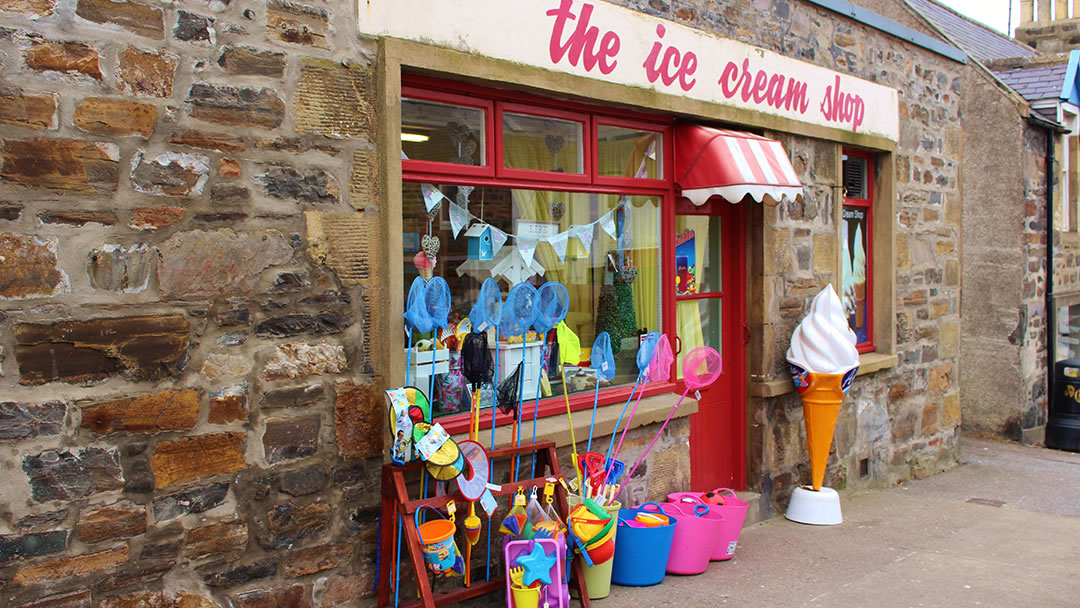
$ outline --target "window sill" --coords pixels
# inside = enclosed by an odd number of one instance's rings
[[[789,377],[781,380],[761,381],[750,381],[749,386],[749,396],[753,397],[764,398],[780,396],[794,391],[794,386]],[[872,352],[861,354],[859,358],[860,363],[856,378],[861,376],[894,367],[898,361],[898,355]]]
[[[679,399],[680,395],[675,393],[664,393],[658,395],[642,398],[634,417],[630,424],[631,429],[655,423],[663,422]],[[558,415],[550,415],[537,420],[537,441],[555,441],[557,448],[571,445],[569,427],[565,413]],[[621,405],[612,404],[599,407],[596,412],[596,421],[593,435],[594,439],[611,435],[619,416],[623,409]],[[587,442],[592,413],[591,409],[574,412],[574,435],[579,444]],[[692,397],[687,397],[679,406],[672,418],[685,417],[698,412],[698,402]],[[508,442],[511,436],[511,432],[508,426],[501,426],[496,428],[497,445]],[[531,440],[532,419],[527,417],[522,426],[522,436],[527,440]],[[482,446],[490,446],[491,429],[481,430],[478,441]],[[468,439],[468,433],[452,435],[456,442]]]
[[[1060,238],[1060,242],[1063,247],[1070,249],[1080,249],[1080,232],[1062,231],[1056,234]]]

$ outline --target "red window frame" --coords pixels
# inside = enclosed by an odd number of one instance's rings
[[[401,97],[406,98],[478,109],[484,111],[485,164],[480,166],[458,164],[449,162],[402,159],[402,167],[404,171],[432,174],[442,174],[477,177],[491,177],[495,175],[495,153],[493,143],[494,123],[494,103],[489,100],[478,99],[451,93],[436,93],[430,90],[411,86],[402,86]]]
[[[494,157],[490,174],[470,170],[478,167],[428,161],[402,160],[402,182],[423,182],[591,193],[654,196],[660,199],[661,233],[671,235],[674,224],[674,183],[670,166],[673,161],[672,146],[673,118],[666,116],[650,116],[577,102],[534,97],[523,93],[443,80],[427,76],[402,73],[402,95],[411,98],[481,107],[490,101],[494,110],[488,114],[491,125],[487,130],[487,149]],[[503,109],[529,115],[583,121],[584,173],[580,175],[533,170],[505,169],[502,165],[501,134]],[[596,175],[595,127],[597,123],[655,131],[662,134],[664,141],[663,179],[601,178]],[[674,238],[661,238],[661,285],[673,284]],[[666,333],[674,331],[675,323],[673,290],[666,290],[661,294],[660,330]],[[632,383],[600,390],[599,406],[623,403],[631,396]],[[562,395],[540,399],[538,418],[565,415],[566,408]],[[440,416],[439,421],[450,434],[469,432],[469,413]],[[570,409],[575,412],[593,409],[593,393],[586,391],[569,396]],[[646,397],[670,392],[679,385],[673,381],[647,383],[643,392]],[[480,413],[480,429],[491,429],[493,411],[487,410]],[[496,426],[510,425],[514,418],[496,410]],[[532,413],[527,399],[523,406],[522,423],[531,420]]]
[[[872,153],[861,150],[844,148],[842,152],[845,156],[862,159],[866,162],[865,181],[865,198],[850,197],[844,190],[844,200],[842,206],[851,206],[865,209],[866,215],[866,285],[866,322],[867,340],[856,345],[859,354],[876,351],[874,340],[874,299],[873,295],[874,259],[874,224],[873,209],[874,187],[874,157]]]
[[[617,176],[605,176],[597,174],[595,178],[595,183],[609,185],[633,187],[653,186],[662,187],[671,181],[671,169],[668,165],[673,161],[673,144],[670,130],[658,129],[656,124],[630,119],[607,116],[596,116],[593,120],[593,126],[592,141],[593,145],[592,164],[599,172],[599,127],[604,126],[610,126],[654,132],[661,135],[663,146],[661,152],[665,161],[661,165],[661,175],[660,179],[634,178],[629,178]]]
[[[561,183],[590,184],[594,166],[592,162],[591,135],[589,116],[582,113],[510,102],[495,102],[496,116],[496,177],[544,182],[551,180]],[[506,166],[504,155],[503,113],[510,113],[544,119],[556,119],[580,124],[581,136],[582,173],[559,173],[554,171],[512,168]]]

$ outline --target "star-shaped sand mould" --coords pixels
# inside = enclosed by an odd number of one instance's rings
[[[530,586],[537,580],[548,585],[552,584],[550,571],[556,562],[556,557],[547,555],[542,544],[534,542],[531,553],[521,555],[516,559],[516,563],[524,568],[523,583],[526,587]]]

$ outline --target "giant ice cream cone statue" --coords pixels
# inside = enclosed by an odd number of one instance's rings
[[[826,466],[836,424],[845,394],[858,368],[858,353],[855,347],[856,337],[848,325],[840,300],[830,284],[814,298],[808,315],[794,331],[787,356],[795,386],[802,399],[811,469],[811,488],[813,492],[833,491],[823,487]],[[836,517],[839,517],[839,502],[836,498]],[[808,521],[804,523],[840,523],[836,522]],[[789,518],[804,521],[790,516],[793,507],[789,506]],[[793,494],[792,506],[798,498]]]

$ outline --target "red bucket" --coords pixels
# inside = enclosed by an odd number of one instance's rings
[[[706,503],[704,493],[698,492],[682,492],[667,494],[668,502],[685,505],[709,504],[710,508],[715,509],[723,515],[724,521],[719,531],[716,545],[710,559],[714,561],[725,561],[733,557],[749,505],[738,498],[733,490],[726,488],[719,488],[712,491],[716,504]]]

